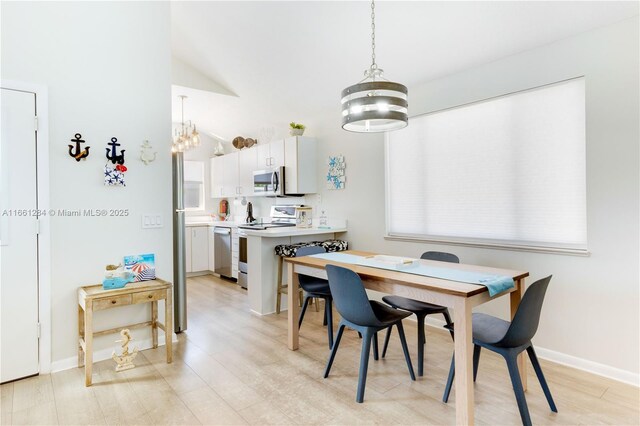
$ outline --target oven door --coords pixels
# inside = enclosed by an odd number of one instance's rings
[[[279,167],[272,170],[253,171],[253,185],[254,195],[259,196],[280,196],[284,195],[284,167]]]

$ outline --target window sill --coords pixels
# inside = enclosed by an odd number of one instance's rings
[[[589,257],[591,253],[586,249],[533,246],[490,242],[457,240],[423,236],[413,236],[405,235],[401,236],[395,235],[385,234],[385,240],[398,241],[433,243],[460,246],[484,248],[502,250],[531,252],[570,255],[584,257]]]

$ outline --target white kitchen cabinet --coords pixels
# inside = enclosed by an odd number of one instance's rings
[[[222,197],[223,191],[223,178],[224,174],[223,169],[224,165],[223,161],[225,156],[221,156],[217,157],[210,158],[211,191],[211,197],[214,198]]]
[[[245,196],[253,196],[253,172],[259,169],[258,162],[258,149],[244,149],[238,152],[238,195]]]
[[[238,152],[232,153],[217,157],[211,158],[211,197],[215,198],[234,197],[238,195],[239,188],[238,181]]]
[[[223,155],[223,186],[222,197],[235,197],[238,193],[238,152]]]
[[[239,248],[239,235],[236,228],[231,228],[232,234],[232,277],[238,279],[238,270]]]
[[[265,144],[258,144],[256,149],[258,158],[258,170],[269,169],[284,166],[285,160],[285,155],[284,140],[278,140]]]
[[[207,231],[208,239],[208,271],[214,271],[215,263],[215,257],[214,234],[214,226],[209,226]]]
[[[207,271],[209,268],[209,257],[208,226],[199,226],[197,227],[191,227],[191,268],[191,272],[196,272]]]
[[[308,194],[317,192],[317,168],[316,139],[302,136],[294,136],[284,140],[285,162],[285,194]]]
[[[186,273],[190,273],[193,272],[192,265],[192,252],[191,247],[192,237],[191,228],[186,226],[185,233],[185,265]]]

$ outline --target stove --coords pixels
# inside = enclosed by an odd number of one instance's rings
[[[295,211],[296,207],[302,207],[299,205],[284,205],[280,206],[272,206],[270,214],[271,222],[258,222],[243,224],[237,227],[241,229],[264,230],[271,228],[296,226],[296,213]]]

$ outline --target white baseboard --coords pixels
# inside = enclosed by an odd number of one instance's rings
[[[77,356],[67,358],[51,362],[51,373],[53,373],[78,367],[78,360]],[[113,348],[107,348],[93,352],[93,361],[96,362],[102,361],[107,359],[111,359],[113,350]],[[137,346],[139,350],[145,350],[153,347],[152,339],[151,338],[139,341]],[[164,346],[165,342],[165,336],[158,336],[158,342],[159,346]],[[174,332],[172,342],[177,343],[178,342],[177,337]]]
[[[584,371],[635,386],[640,388],[640,375],[635,373],[631,372],[607,365],[544,348],[535,345],[535,351],[539,358],[572,368]],[[426,324],[430,326],[442,329],[446,322],[438,318],[427,317]]]

